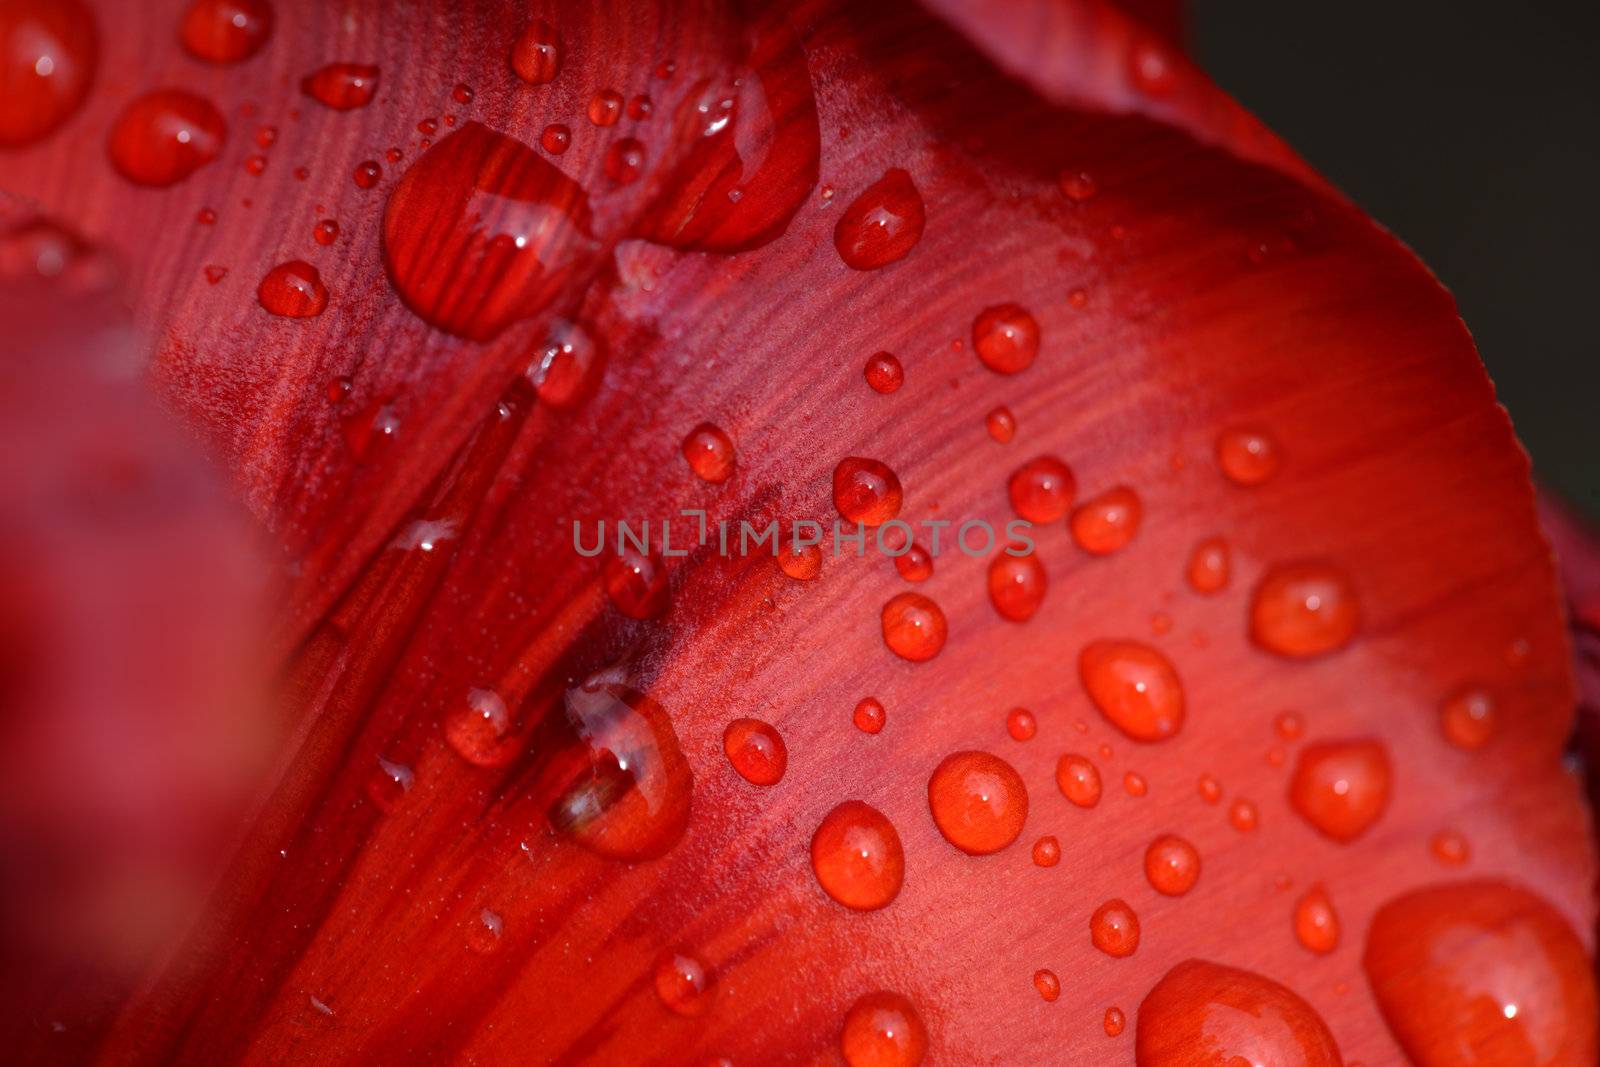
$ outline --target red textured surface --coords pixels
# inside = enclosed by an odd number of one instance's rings
[[[154,381],[223,454],[236,487],[284,548],[285,721],[293,740],[220,885],[207,923],[126,1001],[33,990],[13,1047],[149,1062],[298,1062],[837,1063],[845,1011],[874,989],[903,993],[923,1019],[933,1063],[1133,1063],[1133,1033],[1106,1036],[1106,1009],[1127,1013],[1181,960],[1206,959],[1286,984],[1319,1014],[1347,1059],[1382,1065],[1399,1057],[1360,971],[1368,919],[1398,893],[1463,875],[1429,853],[1442,829],[1467,836],[1472,877],[1509,879],[1536,891],[1592,946],[1594,865],[1587,808],[1559,757],[1572,725],[1573,684],[1553,565],[1536,525],[1527,465],[1449,297],[1405,249],[1339,198],[1177,56],[1161,79],[1129,79],[1140,26],[1099,3],[935,4],[949,24],[906,2],[808,5],[781,15],[810,73],[807,97],[768,18],[617,1],[534,5],[560,32],[565,58],[554,82],[530,88],[506,61],[522,22],[502,5],[277,4],[272,37],[251,61],[212,69],[178,49],[179,3],[96,4],[102,65],[87,104],[47,141],[5,157],[5,186],[124,258]],[[1064,520],[1032,531],[1049,589],[1027,622],[1002,619],[989,601],[988,559],[944,551],[918,591],[942,607],[950,638],[928,663],[905,662],[884,647],[879,612],[906,585],[887,558],[826,557],[815,580],[794,581],[769,558],[667,557],[669,607],[640,621],[608,605],[600,561],[573,551],[572,520],[661,520],[698,507],[715,519],[834,519],[833,470],[848,455],[886,462],[904,489],[901,519],[1010,520],[1009,473],[1044,453],[1067,462],[1083,499],[1129,485],[1143,506],[1133,542],[1101,559],[1075,548]],[[398,298],[379,238],[390,192],[450,115],[534,145],[550,122],[572,126],[572,148],[548,161],[588,192],[593,240],[562,285],[482,344],[431,328]],[[625,865],[551,833],[546,812],[570,767],[555,726],[568,686],[601,670],[664,707],[694,782],[686,830],[661,858]],[[220,159],[167,191],[131,187],[105,161],[104,130],[133,95],[175,81],[216,101],[230,127]],[[1249,641],[1249,593],[1268,565],[1301,559],[1337,565],[1360,597],[1360,630],[1345,648],[1308,660],[1281,660]],[[1393,762],[1393,792],[1379,822],[1349,845],[1323,839],[1288,807],[1288,777],[1299,744],[1375,737]],[[1159,744],[1136,744],[1098,716],[1077,679],[1078,651],[1101,639],[1147,642],[1171,661],[1185,690],[1183,728]],[[904,887],[886,908],[851,912],[824,895],[810,869],[810,839],[826,812],[851,799],[882,810],[905,845]],[[1022,837],[993,856],[951,847],[929,817],[928,775],[963,749],[1002,755],[1030,792]],[[925,231],[908,256],[877,271],[851,270],[833,245],[838,213],[891,167],[909,173],[925,206]],[[598,387],[574,406],[541,404],[523,379],[556,316],[582,322],[607,353]],[[783,90],[710,153],[680,119],[748,56],[783,66]],[[496,767],[466,763],[446,742],[440,722],[482,687],[503,697],[523,754]],[[1013,302],[1038,321],[1039,355],[1017,375],[994,374],[971,351],[973,318]],[[331,295],[316,319],[273,318],[254,298],[263,273],[296,258],[316,265]],[[1503,730],[1480,752],[1453,750],[1438,729],[1439,702],[1468,683],[1496,692]],[[748,716],[773,724],[789,752],[781,782],[752,786],[722,753],[727,723]],[[1249,489],[1226,481],[1213,462],[1217,434],[1234,425],[1268,430],[1282,451],[1275,476]],[[336,114],[299,95],[300,78],[331,61],[373,63],[383,72],[372,105]],[[709,1007],[691,1018],[666,1010],[654,989],[655,962],[672,946],[688,946],[713,974]],[[1203,857],[1197,886],[1168,898],[1145,883],[1144,852],[1163,833],[1181,834]],[[1347,936],[1337,952],[1314,957],[1294,941],[1293,900],[1315,883],[1328,890]],[[696,479],[680,452],[685,434],[707,421],[729,434],[738,465],[721,485]],[[1138,913],[1139,949],[1118,960],[1091,947],[1089,915],[1115,898]],[[1087,753],[1107,780],[1100,803],[1079,809],[1059,794],[1052,771],[1063,752]],[[1202,598],[1184,580],[1193,546],[1216,535],[1230,547],[1230,582]],[[597,129],[585,115],[596,91],[652,96],[652,117]],[[737,208],[694,214],[705,167],[739,168]],[[645,145],[643,174],[623,187],[604,176],[607,147],[628,135]],[[891,396],[870,389],[860,369],[879,350],[899,357],[906,380]],[[721,235],[731,256],[650,244],[670,232]],[[349,175],[393,146],[404,156],[368,191]],[[415,775],[404,794],[371,790],[383,758]],[[854,729],[851,712],[868,695],[887,709],[881,733]],[[990,439],[984,415],[1003,404],[1017,419],[1011,444]],[[1092,173],[1096,194],[1075,201],[1057,186],[1062,169]],[[1004,719],[1019,704],[1037,716],[1037,736],[1013,742]],[[1241,797],[1260,809],[1254,831],[1235,831],[1225,813]],[[1060,863],[1036,867],[1029,843],[1047,833],[1060,840]],[[262,174],[246,172],[263,125],[277,127]],[[1280,738],[1273,720],[1292,709],[1306,722],[1302,739]],[[1066,976],[1053,1003],[1032,987],[1038,969]],[[1202,773],[1222,781],[1223,804],[1207,805],[1195,787]],[[341,227],[330,247],[313,239],[321,218]]]

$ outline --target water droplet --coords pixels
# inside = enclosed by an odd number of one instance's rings
[[[1359,625],[1359,604],[1355,589],[1345,574],[1320,563],[1292,563],[1275,566],[1265,574],[1253,592],[1249,629],[1255,644],[1280,655],[1293,658],[1307,658],[1340,649],[1354,637]]]
[[[992,409],[986,416],[985,423],[987,432],[994,441],[1003,444],[1008,443],[1014,438],[1017,428],[1017,424],[1014,414],[1007,408],[1002,406]]]
[[[1196,544],[1189,558],[1186,574],[1189,585],[1197,592],[1203,594],[1214,594],[1227,586],[1230,573],[1230,554],[1226,542],[1220,538],[1208,538]]]
[[[1368,929],[1363,966],[1377,1003],[1394,1037],[1415,1067],[1497,1067],[1504,1064],[1577,1065],[1600,1062],[1596,1031],[1599,1014],[1593,965],[1583,944],[1564,917],[1545,900],[1519,887],[1495,882],[1470,882],[1428,887],[1398,897],[1378,909]]]
[[[466,123],[431,149],[407,170],[389,197],[383,220],[383,256],[388,275],[405,304],[432,326],[475,341],[489,341],[513,323],[542,313],[574,274],[581,254],[594,252],[587,195],[581,187],[524,144],[475,122]]]
[[[196,58],[216,64],[234,64],[250,58],[267,42],[273,26],[273,8],[264,0],[193,0],[180,22],[179,35],[183,47]]]
[[[633,96],[628,102],[627,109],[628,116],[637,121],[642,121],[649,118],[654,113],[654,102],[650,96],[643,94]]]
[[[1148,784],[1145,778],[1136,772],[1130,771],[1125,773],[1123,781],[1125,791],[1129,796],[1137,798],[1147,795],[1148,789]]]
[[[339,236],[340,230],[338,222],[332,219],[322,219],[316,225],[313,232],[314,239],[319,245],[328,246],[335,242]]]
[[[988,585],[991,602],[1002,617],[1015,622],[1025,621],[1034,615],[1042,603],[1048,588],[1048,580],[1043,565],[1034,554],[1015,556],[1002,552],[993,559],[988,571]]]
[[[34,143],[51,133],[75,113],[87,94],[98,62],[98,45],[93,15],[79,0],[11,0],[0,7],[0,85],[4,86],[4,106],[0,108],[0,147],[14,148]]]
[[[1370,739],[1319,742],[1306,746],[1301,752],[1289,791],[1290,806],[1314,828],[1335,841],[1348,842],[1360,836],[1376,822],[1387,806],[1391,789],[1391,770],[1386,750],[1381,742]]]
[[[596,92],[588,103],[587,115],[591,123],[598,127],[609,127],[615,124],[622,116],[623,100],[621,94],[613,90],[607,89]]]
[[[706,422],[698,425],[684,438],[681,449],[685,459],[695,475],[708,483],[719,484],[728,480],[735,470],[736,458],[733,443],[726,433],[713,424]]]
[[[1458,866],[1466,863],[1470,857],[1470,846],[1465,837],[1453,830],[1444,830],[1434,835],[1430,842],[1430,850],[1438,861],[1449,866]]]
[[[1095,947],[1114,958],[1125,958],[1134,954],[1139,944],[1140,930],[1138,919],[1132,908],[1120,899],[1112,899],[1103,904],[1093,912],[1090,923],[1091,940]]]
[[[833,498],[840,515],[847,520],[869,526],[878,526],[896,517],[902,505],[903,493],[899,479],[888,466],[877,460],[860,457],[847,457],[836,466],[833,477]]]
[[[1038,839],[1033,846],[1032,853],[1033,862],[1038,866],[1047,868],[1055,866],[1060,861],[1061,853],[1059,843],[1056,837],[1052,835],[1047,835]]]
[[[1060,982],[1057,976],[1051,971],[1047,969],[1040,969],[1033,975],[1033,983],[1041,998],[1048,1002],[1053,1002],[1060,996]]]
[[[1261,975],[1192,958],[1175,966],[1151,989],[1137,1010],[1136,1057],[1139,1067],[1192,1067],[1197,1063],[1283,1067],[1339,1067],[1343,1060],[1328,1027],[1313,1008],[1291,990]]]
[[[480,954],[492,953],[498,946],[503,932],[503,923],[500,915],[487,908],[482,908],[476,921],[469,926],[467,936],[468,946],[471,950]]]
[[[1125,1028],[1125,1015],[1119,1008],[1110,1007],[1105,1010],[1103,1021],[1103,1030],[1108,1037],[1115,1038],[1121,1035]]]
[[[1497,723],[1496,707],[1492,695],[1483,688],[1469,687],[1452,694],[1440,708],[1440,720],[1444,735],[1451,744],[1466,750],[1480,750],[1494,737]]]
[[[1102,785],[1099,773],[1094,764],[1086,758],[1075,754],[1068,754],[1061,757],[1056,767],[1056,780],[1061,793],[1075,805],[1085,808],[1094,807],[1100,800],[1102,793]]]
[[[972,329],[972,339],[974,350],[983,364],[997,373],[1014,374],[1026,369],[1036,359],[1041,334],[1038,324],[1030,313],[1017,304],[1006,303],[986,308],[975,318]]]
[[[1069,466],[1053,455],[1041,455],[1030,460],[1017,469],[1008,479],[1007,490],[1013,508],[1019,516],[1031,523],[1046,524],[1062,518],[1070,505],[1077,485]]]
[[[565,152],[570,147],[572,139],[570,128],[564,124],[548,124],[541,133],[540,142],[542,147],[548,152],[554,155],[559,155]]]
[[[1286,740],[1296,740],[1304,734],[1304,718],[1294,711],[1285,711],[1274,718],[1274,729],[1278,736]]]
[[[1180,837],[1168,834],[1156,838],[1147,848],[1144,859],[1144,867],[1147,879],[1156,891],[1167,896],[1182,896],[1191,890],[1197,882],[1200,874],[1201,862],[1199,854],[1192,844]]]
[[[883,394],[892,393],[899,389],[904,381],[904,370],[899,360],[893,354],[886,352],[878,352],[869,358],[864,368],[864,378],[872,389]]]
[[[772,786],[782,779],[787,765],[787,749],[777,730],[763,721],[751,718],[739,718],[730,723],[724,733],[723,745],[725,754],[737,772],[748,781],[758,786]]]
[[[228,272],[228,268],[217,265],[209,265],[204,268],[204,274],[209,284],[214,285],[219,284],[226,276]]]
[[[475,93],[472,87],[464,83],[457,83],[452,90],[452,99],[459,104],[463,105],[467,105],[472,103],[475,97]]]
[[[117,172],[136,184],[159,187],[174,185],[217,157],[226,138],[226,123],[211,102],[184,90],[168,89],[151,92],[135,99],[123,110],[110,131],[108,153]]]
[[[839,1043],[847,1067],[915,1067],[923,1061],[928,1047],[928,1035],[920,1017],[908,999],[898,993],[879,991],[861,996],[847,1012]]]
[[[1271,436],[1260,430],[1244,428],[1231,428],[1220,434],[1216,443],[1216,460],[1219,468],[1230,481],[1241,486],[1255,486],[1269,480],[1276,472],[1281,462],[1280,450]]]
[[[818,545],[803,545],[796,549],[792,539],[786,539],[778,545],[777,560],[781,569],[792,579],[803,581],[815,580],[820,573],[824,556]]]
[[[864,271],[877,269],[902,259],[910,253],[922,236],[925,223],[924,202],[906,170],[893,168],[862,192],[845,210],[835,225],[834,242],[841,259],[852,269]]]
[[[1119,486],[1085,502],[1072,511],[1070,526],[1074,540],[1081,549],[1095,555],[1106,555],[1121,549],[1136,535],[1142,515],[1142,505],[1136,493],[1126,486]]]
[[[1006,719],[1006,727],[1009,734],[1015,741],[1024,742],[1031,739],[1035,736],[1037,728],[1035,716],[1027,709],[1019,707],[1009,710]]]
[[[1064,195],[1074,202],[1083,202],[1092,198],[1099,189],[1095,180],[1087,171],[1069,169],[1061,172],[1058,178],[1058,184]]]
[[[510,56],[511,67],[519,78],[530,85],[543,85],[555,80],[561,68],[562,50],[559,34],[551,24],[541,19],[536,19],[529,22],[513,44]]]
[[[1124,640],[1103,640],[1090,643],[1079,655],[1079,678],[1091,700],[1106,719],[1135,741],[1151,742],[1165,740],[1178,732],[1184,722],[1184,696],[1181,683],[1175,669],[1162,653],[1142,643]]]
[[[1331,901],[1324,887],[1317,885],[1312,887],[1296,901],[1293,916],[1294,933],[1299,943],[1309,951],[1319,954],[1326,954],[1336,950],[1340,940],[1340,925]]]
[[[249,175],[254,176],[259,176],[265,171],[268,161],[264,156],[258,155],[252,155],[245,160],[244,168]]]
[[[293,260],[276,266],[264,276],[258,287],[258,300],[262,307],[274,315],[292,318],[309,318],[318,316],[325,310],[328,302],[328,293],[317,269],[305,261]]]
[[[209,226],[215,225],[217,218],[216,212],[212,209],[208,208],[202,208],[197,214],[197,222],[202,225]]]
[[[1171,95],[1177,86],[1178,76],[1175,61],[1164,44],[1158,40],[1149,38],[1133,43],[1128,56],[1128,72],[1134,86],[1147,95],[1160,98]]]
[[[917,593],[907,592],[896,595],[884,605],[881,615],[882,630],[885,643],[896,655],[913,662],[923,662],[933,658],[942,650],[948,635],[946,619],[942,611],[934,601]]]
[[[608,559],[605,568],[605,587],[612,602],[624,615],[641,620],[657,618],[666,612],[670,604],[670,593],[666,568],[660,556],[654,553],[643,554],[626,544],[622,551]]]
[[[414,784],[414,774],[410,766],[378,756],[377,760],[378,766],[367,782],[366,789],[369,799],[381,812],[390,813]]]
[[[1252,832],[1257,828],[1259,821],[1259,812],[1255,803],[1245,798],[1239,798],[1234,801],[1229,810],[1229,821],[1231,826],[1239,832],[1244,833]]]
[[[345,62],[328,64],[307,76],[301,82],[302,92],[328,108],[343,111],[364,107],[372,101],[377,90],[379,70],[376,66]]]
[[[970,855],[988,855],[1008,847],[1021,832],[1027,816],[1028,800],[1026,788],[1019,774],[1004,760],[985,752],[967,751],[952,754],[942,761],[931,777],[928,786],[929,806],[936,825],[947,841]]]
[[[359,163],[355,168],[352,174],[353,180],[358,187],[364,189],[371,189],[381,180],[382,172],[380,165],[376,162],[371,160]]]
[[[681,838],[688,822],[694,778],[666,711],[655,700],[614,680],[620,670],[599,673],[566,692],[562,710],[543,716],[527,746],[542,760],[534,790],[553,828],[600,856],[632,862],[662,856]]]
[[[713,988],[710,970],[703,961],[688,950],[667,950],[658,958],[654,972],[654,987],[659,1000],[670,1012],[685,1017],[698,1017],[704,1015],[711,1005]]]
[[[1197,792],[1205,803],[1214,805],[1220,801],[1222,794],[1222,787],[1215,777],[1209,774],[1202,774],[1197,781]]]
[[[874,698],[869,697],[861,700],[853,711],[852,720],[857,729],[868,734],[878,734],[883,728],[886,721],[886,712],[882,704]]]
[[[481,767],[501,767],[506,765],[523,749],[518,738],[510,736],[511,720],[503,699],[491,689],[476,688],[469,691],[465,700],[447,713],[444,723],[444,733],[448,744],[465,761]]]
[[[905,552],[895,558],[895,565],[898,572],[906,581],[915,583],[924,581],[931,577],[934,571],[933,558],[927,550],[916,544],[912,544]]]
[[[855,910],[876,910],[889,904],[899,892],[904,878],[904,854],[899,835],[886,816],[863,801],[850,800],[838,805],[824,817],[811,841],[811,863],[817,880],[827,894],[840,903]]]
[[[605,158],[604,167],[608,178],[619,184],[630,184],[638,178],[643,170],[645,162],[645,150],[643,144],[635,138],[625,137],[616,141],[608,148]]]
[[[578,405],[598,387],[605,365],[605,351],[593,335],[577,323],[559,319],[553,321],[543,345],[539,348],[537,358],[531,361],[526,377],[534,385],[540,402],[557,409],[567,409]]]

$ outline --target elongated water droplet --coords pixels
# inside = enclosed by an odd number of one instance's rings
[[[994,558],[988,570],[988,583],[990,598],[997,612],[1006,619],[1017,622],[1026,621],[1037,612],[1047,592],[1048,580],[1044,567],[1035,554],[1016,556],[1003,552]]]
[[[1101,640],[1084,647],[1079,658],[1079,673],[1084,689],[1103,716],[1126,735],[1136,741],[1153,742],[1164,740],[1176,734],[1183,724],[1185,711],[1182,685],[1175,669],[1165,656],[1150,646],[1128,640]]]
[[[1047,969],[1042,969],[1035,972],[1033,979],[1034,986],[1041,998],[1048,1002],[1054,1002],[1060,995],[1060,982],[1055,973]]]
[[[544,85],[554,80],[560,72],[563,52],[559,35],[551,24],[541,19],[531,20],[514,42],[510,56],[511,67],[518,77],[530,85]]]
[[[700,1017],[711,1007],[713,984],[710,969],[699,957],[686,949],[667,950],[658,958],[654,972],[653,984],[659,1000],[670,1012],[685,1017]]]
[[[1340,940],[1340,925],[1331,900],[1324,887],[1318,885],[1312,887],[1296,901],[1293,916],[1293,923],[1296,939],[1306,950],[1319,954],[1326,954],[1336,950]]]
[[[835,226],[834,242],[841,259],[853,269],[864,271],[878,269],[906,257],[920,240],[925,224],[925,212],[922,199],[909,174],[903,169],[893,168],[862,192],[844,211]]]
[[[484,767],[505,767],[522,749],[515,737],[510,736],[511,724],[510,716],[502,698],[492,690],[477,688],[469,691],[464,701],[448,712],[444,722],[445,738],[454,751],[469,763]]]
[[[608,558],[605,568],[605,587],[609,597],[618,610],[629,617],[642,620],[656,618],[665,613],[671,603],[666,567],[660,556],[654,553],[642,554],[631,546],[625,546],[623,551]]]
[[[9,0],[0,7],[0,100],[0,147],[18,147],[34,143],[49,135],[77,111],[87,94],[98,64],[98,43],[94,17],[80,0]]]
[[[207,100],[185,90],[167,89],[148,93],[130,102],[113,124],[108,144],[109,156],[118,173],[139,185],[162,187],[178,183],[218,156],[226,139],[226,123],[215,107]]]
[[[1137,533],[1142,516],[1142,505],[1137,493],[1125,486],[1118,486],[1085,502],[1072,511],[1070,526],[1074,540],[1081,549],[1094,555],[1107,555],[1117,551],[1130,542]]]
[[[1056,770],[1056,779],[1059,789],[1066,798],[1078,807],[1091,808],[1098,804],[1102,795],[1102,782],[1097,767],[1088,759],[1080,755],[1066,754],[1059,759]]]

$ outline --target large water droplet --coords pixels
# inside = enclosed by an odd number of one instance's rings
[[[942,650],[948,635],[947,622],[941,609],[934,601],[917,593],[905,592],[891,598],[884,606],[881,613],[882,632],[885,643],[896,655],[913,662],[922,662],[933,658]]]
[[[971,855],[987,855],[1008,847],[1019,835],[1025,823],[1028,809],[1027,790],[1020,776],[1010,764],[1000,758],[984,752],[967,751],[952,754],[942,761],[928,781],[929,805],[935,824],[947,841]]]
[[[1108,555],[1124,547],[1137,533],[1142,515],[1142,504],[1136,493],[1130,487],[1118,486],[1085,502],[1073,510],[1070,520],[1070,528],[1075,542],[1081,549],[1094,555]]]
[[[327,308],[328,292],[317,269],[305,261],[293,260],[276,266],[264,276],[258,287],[258,300],[262,307],[274,315],[292,318],[309,318],[318,316]]]
[[[447,332],[478,341],[488,341],[514,322],[538,315],[566,287],[584,255],[597,251],[590,233],[590,210],[584,190],[525,144],[470,121],[428,151],[410,167],[390,195],[383,219],[383,258],[388,274],[403,302],[428,323]]]
[[[303,93],[330,109],[339,110],[351,110],[368,105],[375,96],[380,72],[376,66],[346,62],[339,62],[325,66],[302,79],[301,86]]]
[[[1177,733],[1184,721],[1184,696],[1181,682],[1174,667],[1162,653],[1146,645],[1129,640],[1101,640],[1084,647],[1079,658],[1080,679],[1092,702],[1108,720],[1130,738],[1145,742],[1161,741]]]
[[[973,347],[979,358],[989,369],[1002,374],[1014,374],[1028,368],[1037,356],[1040,334],[1038,323],[1028,311],[1013,302],[988,307],[975,318],[972,328]]]
[[[869,526],[878,526],[896,517],[902,507],[903,493],[899,479],[887,465],[877,460],[861,457],[847,457],[836,466],[833,477],[833,497],[840,515],[847,520]]]
[[[528,23],[513,45],[510,56],[511,67],[519,78],[531,85],[544,85],[554,80],[560,71],[563,51],[558,31],[543,19],[534,19]]]
[[[1519,887],[1496,882],[1471,882],[1425,888],[1404,895],[1379,908],[1368,930],[1363,965],[1378,1006],[1399,1044],[1416,1067],[1497,1067],[1514,1063],[1553,1067],[1583,1067],[1600,1061],[1596,1027],[1600,1016],[1592,961],[1565,918],[1543,899]]]
[[[1048,588],[1048,580],[1044,567],[1035,554],[1015,556],[1003,552],[994,558],[988,570],[988,585],[991,601],[999,614],[1008,620],[1020,622],[1031,618],[1041,605]]]
[[[1335,841],[1348,842],[1360,836],[1377,821],[1387,806],[1391,790],[1391,771],[1386,749],[1381,742],[1369,739],[1318,742],[1302,749],[1289,792],[1292,808],[1313,827]]]
[[[98,61],[98,43],[93,16],[80,0],[9,0],[0,6],[0,113],[0,147],[18,147],[38,141],[58,128],[79,108],[92,81]]]
[[[1031,459],[1016,470],[1008,479],[1007,488],[1012,507],[1020,517],[1034,524],[1046,524],[1057,520],[1066,514],[1075,493],[1076,483],[1070,468],[1059,458],[1048,454]]]
[[[880,268],[906,257],[919,241],[925,225],[925,213],[922,198],[905,169],[893,168],[862,192],[845,210],[835,226],[834,242],[841,259],[851,268],[864,271]]]
[[[1200,877],[1201,863],[1199,853],[1192,844],[1180,837],[1168,834],[1156,838],[1147,848],[1144,859],[1145,873],[1151,886],[1165,896],[1182,896],[1192,889]]]
[[[1342,572],[1321,563],[1292,563],[1275,566],[1264,575],[1254,591],[1250,616],[1250,636],[1259,646],[1283,656],[1302,659],[1340,649],[1350,641],[1359,627],[1359,602],[1353,585]]]
[[[108,143],[108,153],[116,171],[137,184],[160,187],[176,184],[218,156],[226,138],[226,125],[222,116],[210,102],[185,90],[169,89],[153,91],[135,99],[122,111],[112,127]]]
[[[861,801],[851,800],[838,805],[823,818],[811,841],[811,860],[814,873],[823,890],[836,901],[854,910],[876,910],[889,904],[899,892],[904,878],[904,854],[899,835],[888,818],[875,808]]]
[[[1172,968],[1151,990],[1139,1007],[1136,1030],[1136,1062],[1139,1067],[1195,1067],[1199,1063],[1243,1067],[1340,1067],[1342,1059],[1331,1032],[1314,1009],[1288,988],[1257,974],[1200,960],[1188,960]]]
[[[848,1067],[914,1067],[921,1063],[927,1052],[928,1036],[925,1027],[911,1002],[899,993],[880,991],[861,996],[847,1012],[840,1039],[840,1048]]]
[[[253,56],[267,41],[273,28],[273,8],[264,0],[193,0],[180,22],[179,36],[184,48],[196,58],[216,64],[238,63]]]

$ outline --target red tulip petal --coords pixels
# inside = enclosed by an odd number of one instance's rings
[[[1033,78],[1062,109],[1003,77],[959,35],[906,3],[792,12],[814,92],[814,111],[787,86],[759,144],[678,157],[668,129],[762,31],[589,4],[552,17],[565,57],[553,83],[531,91],[502,61],[520,27],[483,9],[447,20],[409,5],[356,25],[363,54],[327,55],[334,14],[282,4],[263,55],[201,87],[228,100],[282,100],[301,75],[335,59],[399,70],[368,109],[281,119],[279,157],[317,153],[316,182],[300,185],[274,164],[250,179],[231,153],[165,194],[114,187],[72,124],[108,120],[119,102],[97,92],[56,139],[18,156],[19,186],[147,266],[135,295],[165,341],[157,369],[180,403],[224,443],[250,499],[303,559],[299,630],[320,618],[292,670],[300,743],[236,859],[210,922],[102,1038],[110,1059],[538,1062],[829,1062],[891,1015],[940,1062],[1131,1062],[1123,1018],[1180,962],[1210,961],[1251,991],[1319,1014],[1348,1062],[1391,1063],[1401,1055],[1364,987],[1360,947],[1372,915],[1400,893],[1459,876],[1429,845],[1447,830],[1466,836],[1471,876],[1527,885],[1592,947],[1594,859],[1576,783],[1559,766],[1574,703],[1567,641],[1523,457],[1448,296],[1397,241],[1234,131],[1250,126],[1214,89],[1157,109],[1109,96],[1109,66],[1082,83],[1054,63],[1124,53],[1128,29],[1096,4],[1061,8],[1094,37],[1041,53]],[[575,333],[546,366],[547,401],[519,374],[548,328],[537,313],[481,345],[424,328],[381,272],[381,202],[345,183],[350,167],[434,115],[456,81],[473,86],[473,116],[529,145],[555,120],[576,131],[557,167],[588,189],[594,246],[534,247],[577,257],[558,309],[610,356],[596,382],[569,373],[587,349]],[[737,548],[738,522],[833,522],[836,467],[856,456],[894,471],[900,519],[1008,522],[1010,472],[1040,454],[1064,459],[1085,500],[1127,485],[1142,504],[1135,535],[1105,556],[1081,551],[1062,521],[1032,529],[1049,588],[1026,622],[997,615],[987,581],[993,551],[953,552],[948,527],[909,641],[885,647],[884,606],[907,588],[887,559],[825,555],[814,579]],[[1076,677],[1077,653],[1097,639],[1147,643],[1171,662],[1184,687],[1182,728],[1154,745],[1131,741],[1098,715]],[[1324,838],[1287,803],[1294,755],[1307,743],[1374,740],[1387,749],[1392,781],[1379,817],[1348,844]],[[987,857],[952,847],[929,814],[928,776],[962,750],[1001,756],[1029,789],[1020,839]],[[253,306],[253,285],[212,295],[197,272],[222,249],[245,278],[306,254],[317,202],[332,203],[355,251],[316,263],[332,297],[316,319],[271,320]],[[833,233],[842,209],[893,167],[908,173],[924,208],[922,236],[900,260],[863,272],[840,260]],[[747,782],[723,753],[727,723],[750,716],[772,724],[789,755],[776,785]],[[1464,685],[1493,693],[1499,732],[1476,752],[1446,743],[1438,708]],[[811,869],[816,828],[844,803],[858,835],[821,861],[883,906],[859,911],[823,891]],[[1295,940],[1293,902],[1313,884],[1325,890],[1347,935],[1341,949],[1315,956]],[[386,452],[352,466],[342,419],[375,404],[394,404],[402,428]],[[1168,833],[1194,846],[1202,873],[1180,897],[1150,886],[1144,856]],[[730,257],[631,240],[654,211],[751,248]],[[652,544],[618,564],[580,554],[599,519],[651,520]],[[754,212],[697,198],[677,160],[751,175]],[[1277,464],[1264,481],[1217,465],[1218,435],[1234,428],[1267,435]],[[652,94],[655,117],[596,132],[583,116],[596,90]],[[684,461],[684,438],[706,423],[734,444],[732,476],[711,483]],[[1116,900],[1138,915],[1138,948],[1121,959],[1093,947],[1090,916]],[[1089,754],[1107,785],[1093,808],[1060,797],[1053,771],[1063,753]],[[1196,544],[1226,539],[1228,582],[1202,597],[1184,579]],[[1280,564],[1318,595],[1252,613],[1252,590]],[[146,21],[118,27],[117,71],[172,49]],[[239,225],[202,252],[185,196],[205,196]],[[605,157],[624,135],[640,141],[647,164],[633,182],[607,186]],[[863,361],[883,350],[902,361],[904,385],[884,395],[862,381]],[[848,720],[865,696],[882,701],[887,725],[868,734]],[[819,188],[796,200],[813,131],[820,142]],[[990,439],[986,413],[1014,414],[1014,446]],[[1039,867],[1023,842],[1058,838],[1060,862]],[[355,396],[329,406],[328,379],[355,370]],[[1030,741],[1007,736],[1008,708],[1037,717]],[[1071,976],[1050,1001],[1034,985],[1040,970]],[[544,173],[513,150],[497,174]],[[94,1042],[110,1017],[69,1020]],[[954,797],[981,824],[981,789]],[[733,522],[734,550],[718,551],[718,520]],[[705,544],[680,508],[706,510]]]

